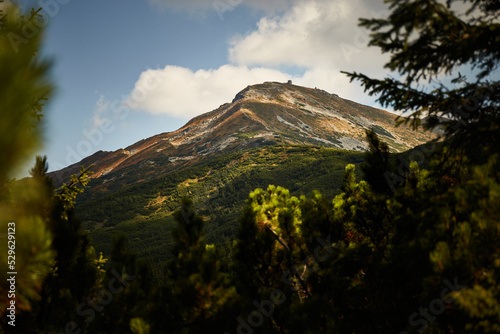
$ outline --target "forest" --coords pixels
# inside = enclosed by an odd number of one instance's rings
[[[0,328],[3,333],[135,333],[433,333],[500,333],[500,83],[497,76],[500,58],[499,0],[438,1],[434,0],[389,0],[390,14],[386,18],[360,19],[360,26],[371,32],[370,44],[391,55],[386,66],[396,75],[379,80],[357,72],[344,73],[353,81],[358,82],[383,105],[409,114],[404,121],[415,128],[443,128],[442,138],[401,156],[393,155],[377,135],[382,129],[365,133],[370,147],[361,164],[346,164],[337,195],[312,191],[306,196],[293,196],[287,188],[277,185],[250,190],[237,218],[238,226],[233,238],[224,244],[208,242],[204,217],[194,209],[192,200],[186,197],[177,203],[169,259],[162,263],[148,261],[130,248],[124,235],[115,238],[107,256],[97,251],[75,212],[76,197],[84,196],[92,168],[85,166],[62,186],[54,189],[45,157],[37,157],[26,180],[18,181],[11,176],[29,160],[43,136],[44,103],[51,99],[55,84],[50,73],[52,63],[37,52],[43,45],[43,30],[27,39],[22,30],[40,15],[36,9],[23,13],[14,8],[5,16],[0,35],[0,208],[1,247],[0,258]],[[468,5],[468,11],[459,17],[451,8],[456,1]],[[15,254],[15,268],[10,260]],[[443,84],[443,77],[452,78]]]

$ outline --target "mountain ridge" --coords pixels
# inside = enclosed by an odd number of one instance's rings
[[[365,106],[319,89],[299,86],[288,83],[266,82],[262,84],[248,86],[236,94],[232,102],[223,104],[216,109],[197,116],[175,131],[161,133],[137,142],[125,148],[114,151],[99,151],[70,166],[51,173],[52,178],[59,181],[68,179],[70,175],[76,173],[82,165],[86,166],[93,165],[93,178],[99,178],[114,174],[109,180],[121,177],[115,173],[124,172],[134,166],[145,174],[142,181],[183,168],[216,152],[233,152],[248,148],[276,145],[307,145],[331,147],[356,151],[366,151],[368,147],[364,138],[366,129],[372,128],[386,141],[393,152],[401,152],[432,139],[433,135],[429,133],[415,132],[404,126],[396,128],[394,124],[397,116],[381,109]],[[154,167],[154,173],[147,172]]]

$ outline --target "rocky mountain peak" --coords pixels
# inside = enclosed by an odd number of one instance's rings
[[[106,177],[110,179],[122,177],[128,173],[139,171],[145,175],[139,181],[158,176],[189,165],[215,154],[272,145],[306,145],[323,146],[358,151],[366,151],[368,147],[365,141],[365,131],[370,128],[377,132],[394,152],[403,151],[425,142],[433,138],[432,134],[413,131],[405,126],[395,127],[396,116],[385,111],[356,103],[319,89],[299,86],[288,83],[267,82],[247,87],[238,93],[231,103],[227,103],[214,110],[193,118],[178,130],[150,137],[128,147],[114,152],[99,152],[75,164],[53,174],[60,180],[66,179],[70,174],[77,172],[81,164],[89,165],[94,164],[94,178]]]

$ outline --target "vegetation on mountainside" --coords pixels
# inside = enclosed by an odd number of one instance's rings
[[[83,221],[83,226],[91,231],[90,235],[99,249],[108,255],[113,235],[122,234],[128,236],[129,245],[140,257],[151,256],[155,261],[166,260],[172,241],[170,230],[174,223],[172,215],[178,208],[178,204],[184,196],[191,197],[198,212],[205,218],[207,238],[210,243],[221,245],[236,235],[238,220],[247,195],[254,189],[272,184],[287,187],[296,196],[309,194],[314,190],[320,190],[328,196],[334,196],[338,192],[345,165],[362,163],[364,154],[328,148],[304,146],[273,147],[260,148],[238,153],[220,155],[181,171],[172,173],[164,177],[132,186],[116,192],[79,202],[77,213]],[[99,185],[99,180],[95,180],[93,185]],[[123,210],[115,211],[120,206]]]

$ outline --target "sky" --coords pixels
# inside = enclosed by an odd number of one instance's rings
[[[348,99],[368,105],[377,106],[374,98],[367,95],[357,83],[351,83],[340,70],[355,71],[382,78],[386,73],[382,65],[389,59],[376,48],[367,48],[368,33],[357,26],[359,17],[384,17],[388,12],[382,0],[120,0],[43,0],[39,1],[20,1],[23,8],[42,7],[46,26],[45,40],[42,54],[54,60],[52,75],[58,91],[45,108],[45,144],[38,154],[47,155],[50,170],[56,170],[77,162],[99,150],[114,151],[154,135],[178,129],[194,116],[210,111],[233,99],[236,94],[248,85],[271,81],[285,82],[290,79],[295,84],[322,89]]]

